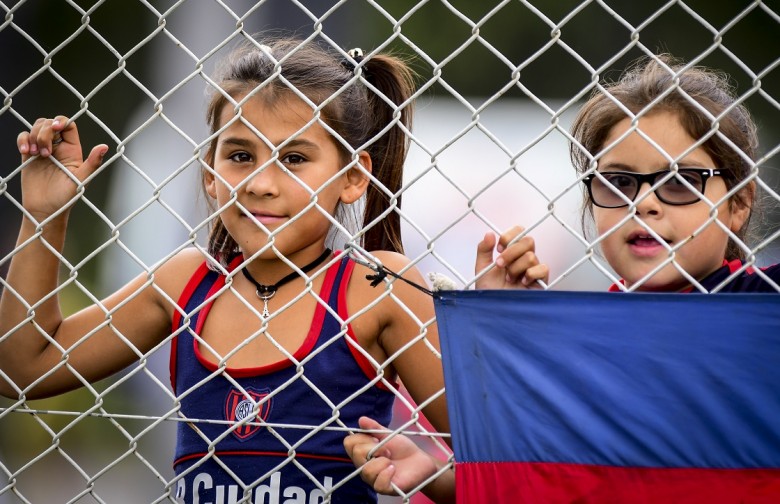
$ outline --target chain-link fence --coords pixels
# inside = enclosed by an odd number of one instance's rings
[[[160,267],[189,247],[205,251],[210,222],[226,210],[207,211],[201,190],[203,169],[214,174],[204,156],[213,138],[203,118],[215,64],[233,47],[260,32],[294,31],[299,38],[313,40],[346,57],[348,49],[360,45],[368,56],[391,50],[409,57],[418,76],[417,108],[402,188],[388,199],[404,201],[390,210],[400,216],[406,255],[422,273],[441,272],[460,288],[473,288],[476,245],[487,231],[499,233],[518,223],[535,239],[537,256],[550,266],[549,289],[604,290],[621,278],[599,250],[604,239],[582,229],[583,175],[571,168],[569,127],[583,101],[637,58],[669,52],[691,64],[721,68],[729,74],[739,102],[757,119],[760,146],[747,178],[759,188],[751,232],[743,245],[746,269],[776,263],[780,257],[776,156],[780,143],[780,53],[777,49],[780,17],[779,2],[617,2],[597,1],[394,2],[220,1],[26,1],[0,3],[6,19],[0,27],[0,68],[0,130],[5,143],[0,188],[3,233],[0,265],[5,279],[11,260],[37,241],[55,218],[37,219],[23,207],[19,179],[29,162],[20,163],[13,139],[40,118],[62,113],[76,121],[86,150],[101,142],[110,146],[103,165],[75,197],[65,248],[47,243],[60,268],[60,284],[46,298],[26,305],[27,316],[0,336],[4,343],[30,325],[42,336],[48,329],[31,322],[55,293],[66,316],[95,303],[139,275],[153,284]],[[171,390],[168,368],[173,337],[192,331],[187,324],[163,337],[147,351],[134,350],[134,363],[116,376],[73,391],[50,399],[29,401],[26,394],[35,386],[14,387],[17,398],[0,401],[0,502],[174,502],[186,478],[172,470],[177,424],[196,426],[210,420],[189,417],[180,410],[184,397]],[[306,379],[307,359],[281,348],[280,353],[298,364],[294,380],[306,382],[336,413],[323,424],[291,426],[260,421],[264,396],[280,393],[274,389],[255,396],[231,378],[223,358],[204,382],[220,376],[235,385],[255,409],[241,419],[236,410],[220,421],[226,437],[258,425],[288,447],[278,465],[296,465],[297,442],[285,440],[285,429],[332,432],[340,438],[349,431],[337,417],[342,404]],[[312,475],[319,493],[282,493],[271,472],[232,486],[208,483],[212,502],[323,502],[328,490],[346,483]],[[451,461],[450,451],[404,388],[389,387],[395,398],[393,427],[401,426],[437,458]],[[348,327],[383,299],[399,301],[388,286],[380,300],[354,313],[331,313],[340,325],[334,340],[348,340]],[[369,348],[352,352],[373,369],[375,386],[399,355],[388,355],[384,363],[374,361]],[[313,285],[324,280],[315,274],[299,297],[328,312]],[[409,345],[423,342],[434,357],[438,351],[425,340],[433,319],[415,321],[418,332]],[[217,439],[202,434],[209,449],[198,460],[221,463]],[[81,376],[69,363],[70,349],[61,349],[55,371]],[[37,225],[30,240],[14,243],[23,217]],[[202,309],[174,308],[179,298],[169,298],[171,312],[188,321]],[[709,201],[710,220],[695,235],[717,225],[717,201]],[[666,265],[680,269],[675,255],[681,246],[669,245]],[[212,296],[235,293],[231,276]],[[111,307],[96,331],[113,323]],[[416,488],[404,501],[425,502]],[[22,297],[3,279],[6,295]],[[358,70],[353,85],[369,85]],[[415,318],[415,307],[401,306],[401,312]],[[343,233],[334,244],[356,243]],[[710,135],[718,135],[718,118],[714,118]],[[738,192],[745,184],[733,188],[721,201]],[[360,479],[355,471],[344,481]],[[0,380],[13,381],[0,371]]]

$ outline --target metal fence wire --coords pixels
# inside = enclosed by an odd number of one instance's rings
[[[581,223],[582,174],[572,169],[569,153],[571,123],[580,106],[632,61],[670,51],[691,66],[713,66],[728,72],[739,103],[749,109],[758,123],[760,146],[745,183],[732,188],[723,201],[753,181],[758,191],[751,233],[743,240],[731,234],[746,256],[744,268],[759,268],[780,261],[776,156],[780,146],[780,3],[760,1],[718,2],[523,1],[318,1],[138,0],[128,1],[0,1],[5,17],[0,29],[0,129],[5,147],[0,182],[2,287],[6,295],[27,303],[4,278],[12,258],[41,240],[59,262],[60,283],[42,300],[26,304],[27,317],[0,336],[0,344],[30,325],[44,338],[51,338],[35,320],[36,310],[56,295],[66,316],[95,303],[140,274],[153,289],[159,268],[186,248],[197,248],[206,258],[209,227],[226,207],[207,210],[200,192],[202,170],[215,173],[204,157],[213,137],[205,125],[206,90],[215,90],[214,66],[230,49],[264,32],[293,33],[347,57],[347,50],[360,45],[368,58],[386,50],[407,56],[418,75],[414,128],[405,131],[411,145],[400,192],[386,191],[390,209],[401,221],[405,251],[414,268],[447,276],[456,288],[471,288],[485,271],[473,271],[477,243],[487,231],[499,233],[516,224],[535,239],[538,257],[550,266],[549,289],[603,290],[621,279],[599,250],[605,238]],[[69,354],[93,334],[111,325],[115,310],[103,307],[105,319],[71,348],[60,348],[62,358],[47,375],[66,370],[83,383],[78,390],[44,400],[28,400],[28,392],[47,377],[20,387],[2,370],[0,378],[15,390],[16,398],[0,399],[0,504],[22,502],[176,502],[184,480],[172,470],[177,424],[198,425],[219,420],[187,417],[180,404],[186,398],[171,391],[168,366],[172,339],[185,332],[205,344],[185,322],[148,351],[140,351],[119,331],[114,334],[137,355],[133,364],[110,378],[91,384],[69,363]],[[58,215],[39,220],[24,209],[19,178],[30,162],[20,162],[13,140],[40,118],[62,113],[77,122],[86,149],[102,141],[110,148],[97,172],[77,188],[64,250],[41,237]],[[242,420],[223,420],[225,437],[244,426],[258,425],[287,447],[278,465],[297,464],[298,441],[287,441],[286,430],[349,432],[338,416],[344,406],[307,378],[306,367],[319,350],[300,360],[279,346],[279,352],[296,362],[296,380],[306,383],[333,411],[332,417],[318,425],[287,425],[261,421],[255,411]],[[321,493],[274,495],[272,472],[213,491],[211,502],[330,502],[329,491],[346,483],[311,476]],[[446,434],[436,433],[404,387],[389,387],[395,395],[391,429],[407,434],[450,467],[454,463]],[[347,327],[382,302],[404,303],[394,293],[394,278],[388,277],[376,288],[384,290],[377,300],[345,318],[331,311],[343,328],[335,340],[348,338]],[[333,248],[359,247],[366,222],[345,227],[334,220]],[[425,338],[436,320],[416,320],[418,333],[399,353],[420,341],[438,358],[438,349]],[[399,355],[377,363],[366,349],[356,349],[379,372],[374,382],[387,382],[382,373]],[[201,434],[209,449],[198,463],[220,462],[217,439]],[[244,389],[227,371],[226,356],[204,382],[220,378]],[[14,242],[21,220],[33,221],[37,230],[29,240]],[[398,497],[380,497],[380,501],[425,502],[419,487]],[[718,225],[718,201],[709,201],[709,219],[695,234]],[[680,246],[669,247],[666,262],[687,274],[677,259]],[[296,299],[317,298],[314,276]],[[185,311],[168,295],[167,302],[185,321],[199,313]],[[231,277],[212,297],[236,293]],[[358,67],[350,85],[371,86]],[[716,116],[707,135],[722,136]],[[306,188],[317,212],[319,191]],[[416,307],[400,306],[401,312],[414,319]],[[232,351],[238,352],[262,333],[254,335]],[[628,211],[623,222],[640,218]],[[360,479],[357,469],[345,479]]]

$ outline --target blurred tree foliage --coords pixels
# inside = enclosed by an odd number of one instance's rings
[[[437,63],[447,61],[442,70],[443,77],[463,95],[480,96],[491,95],[512,78],[513,70],[520,68],[520,82],[536,95],[551,98],[566,98],[574,96],[591,81],[591,73],[582,62],[598,70],[620,71],[629,62],[642,54],[637,48],[640,44],[652,52],[669,52],[687,60],[698,57],[719,41],[721,45],[701,62],[734,74],[744,86],[750,85],[743,66],[757,73],[777,62],[780,1],[760,2],[725,0],[693,0],[682,3],[657,0],[633,1],[623,0],[599,2],[574,0],[520,1],[484,1],[458,0],[448,1],[385,0],[378,2],[396,19],[405,18],[399,28]],[[763,85],[776,96],[780,86],[780,71],[773,71],[767,76]],[[377,42],[388,34],[371,28],[368,33],[376,33]],[[615,60],[616,53],[633,45],[634,49]],[[508,92],[513,95],[523,96],[516,87]]]

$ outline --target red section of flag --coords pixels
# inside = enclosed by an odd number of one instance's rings
[[[617,467],[571,464],[503,462],[457,463],[457,503],[480,504],[655,504],[780,504],[780,469],[730,469]]]

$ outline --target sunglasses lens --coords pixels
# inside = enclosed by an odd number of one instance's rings
[[[629,175],[618,173],[606,173],[601,176],[594,176],[591,182],[591,191],[593,200],[596,205],[609,208],[613,208],[627,206],[626,200],[632,201],[637,194],[637,187],[638,181]]]
[[[698,201],[703,190],[703,179],[700,173],[696,172],[680,170],[677,176],[671,178],[658,188],[657,192],[662,200],[671,204],[689,204]],[[690,190],[689,185],[696,191]],[[683,180],[689,184],[686,185]]]

